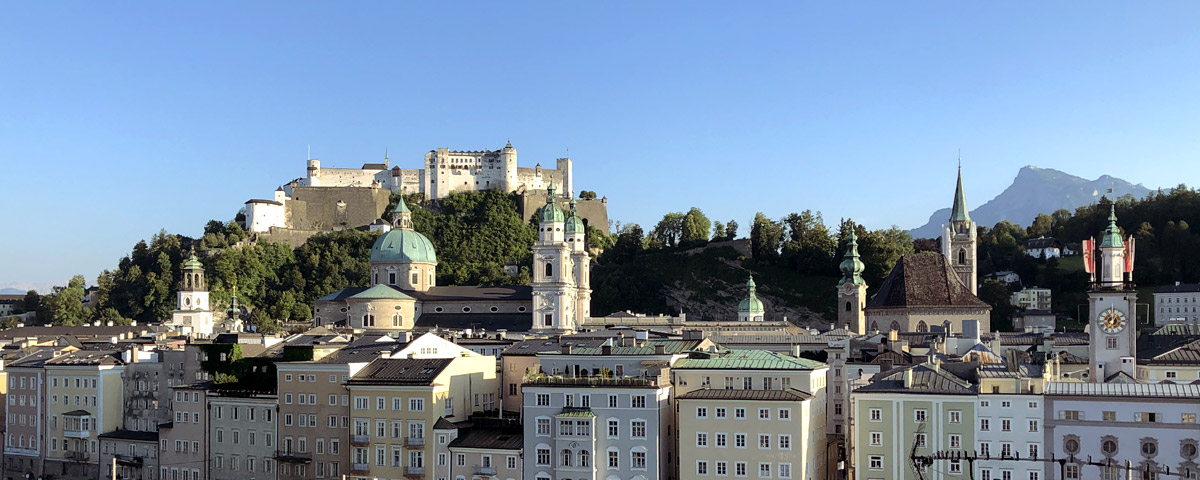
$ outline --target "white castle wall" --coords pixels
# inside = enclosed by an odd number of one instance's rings
[[[245,203],[246,217],[246,229],[252,232],[269,232],[271,227],[284,227],[286,224],[285,208],[282,202],[266,202],[259,200],[252,200]]]

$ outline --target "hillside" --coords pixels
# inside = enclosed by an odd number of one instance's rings
[[[1102,194],[1112,198],[1119,198],[1130,195],[1138,199],[1145,197],[1152,191],[1144,186],[1106,175],[1091,181],[1053,169],[1026,166],[1020,169],[1012,184],[1000,194],[970,212],[971,217],[978,225],[991,227],[1004,219],[1016,224],[1029,225],[1038,213],[1049,214],[1060,209],[1073,210],[1097,202]],[[934,212],[926,224],[909,231],[914,238],[935,238],[941,235],[941,227],[950,216],[950,195],[946,195],[948,207]],[[968,207],[973,203],[969,186],[970,182],[966,180]],[[1112,187],[1115,193],[1105,193]]]

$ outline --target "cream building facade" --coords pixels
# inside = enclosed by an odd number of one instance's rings
[[[80,350],[61,355],[45,362],[44,367],[48,384],[46,404],[48,448],[45,456],[47,473],[66,478],[94,478],[98,475],[99,447],[99,435],[116,430],[121,427],[123,420],[123,392],[122,375],[124,368],[119,351],[98,350]]]

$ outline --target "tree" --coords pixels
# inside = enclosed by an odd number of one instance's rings
[[[708,232],[711,226],[711,222],[703,213],[700,209],[693,207],[683,216],[681,223],[680,244],[690,245],[703,243],[708,240]]]
[[[736,220],[730,219],[726,224],[726,230],[725,241],[735,240],[739,226]]]
[[[799,213],[793,213],[786,216],[783,221],[783,225],[787,227],[787,240],[783,243],[781,256],[790,268],[798,272],[823,275],[837,272],[832,269],[837,243],[824,223],[820,212],[813,213],[810,209]]]
[[[766,263],[773,263],[778,260],[781,246],[785,232],[783,226],[776,222],[769,219],[763,213],[757,212],[752,223],[750,239],[752,254],[756,260]]]
[[[106,307],[99,310],[99,314],[97,320],[101,322],[101,324],[106,325],[110,322],[114,325],[130,325],[133,321],[121,316],[115,308],[110,307]]]
[[[85,293],[85,281],[83,275],[76,275],[68,283],[66,287],[58,286],[54,287],[52,293],[43,299],[39,316],[44,322],[56,325],[76,326],[84,324],[90,317],[83,305],[83,301]]]
[[[41,296],[34,290],[28,290],[23,301],[25,312],[38,312],[41,302]]]
[[[279,332],[280,328],[277,322],[269,316],[260,308],[256,308],[251,314],[248,324],[255,327],[255,331],[266,334],[273,334]]]
[[[617,234],[615,242],[612,248],[605,250],[602,260],[606,262],[621,263],[632,258],[643,251],[644,245],[643,230],[639,225],[631,223],[623,226],[622,230]]]
[[[979,289],[979,298],[991,306],[991,329],[994,331],[1010,331],[1013,329],[1012,316],[1016,309],[1011,303],[1011,292],[1008,286],[1001,282],[993,280],[987,280]]]
[[[713,231],[712,242],[721,241],[725,240],[726,232],[725,227],[723,223],[719,221],[713,221]]]
[[[869,285],[879,285],[903,255],[913,251],[913,241],[911,235],[895,226],[882,230],[868,231],[860,225],[854,225],[855,230],[858,237],[858,244],[861,261],[866,265],[862,276]]]
[[[683,222],[685,214],[677,212],[666,213],[650,233],[651,246],[655,248],[674,247],[678,245],[683,233]]]
[[[582,190],[579,195],[580,200],[593,200],[597,198],[597,195],[595,191]]]
[[[1052,216],[1044,214],[1038,214],[1028,229],[1028,237],[1032,238],[1049,237],[1053,235],[1053,229],[1054,221]]]

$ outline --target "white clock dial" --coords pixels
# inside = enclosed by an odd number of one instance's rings
[[[1097,320],[1101,329],[1105,332],[1111,334],[1119,332],[1124,329],[1126,320],[1124,313],[1114,308],[1108,308],[1100,313]]]

